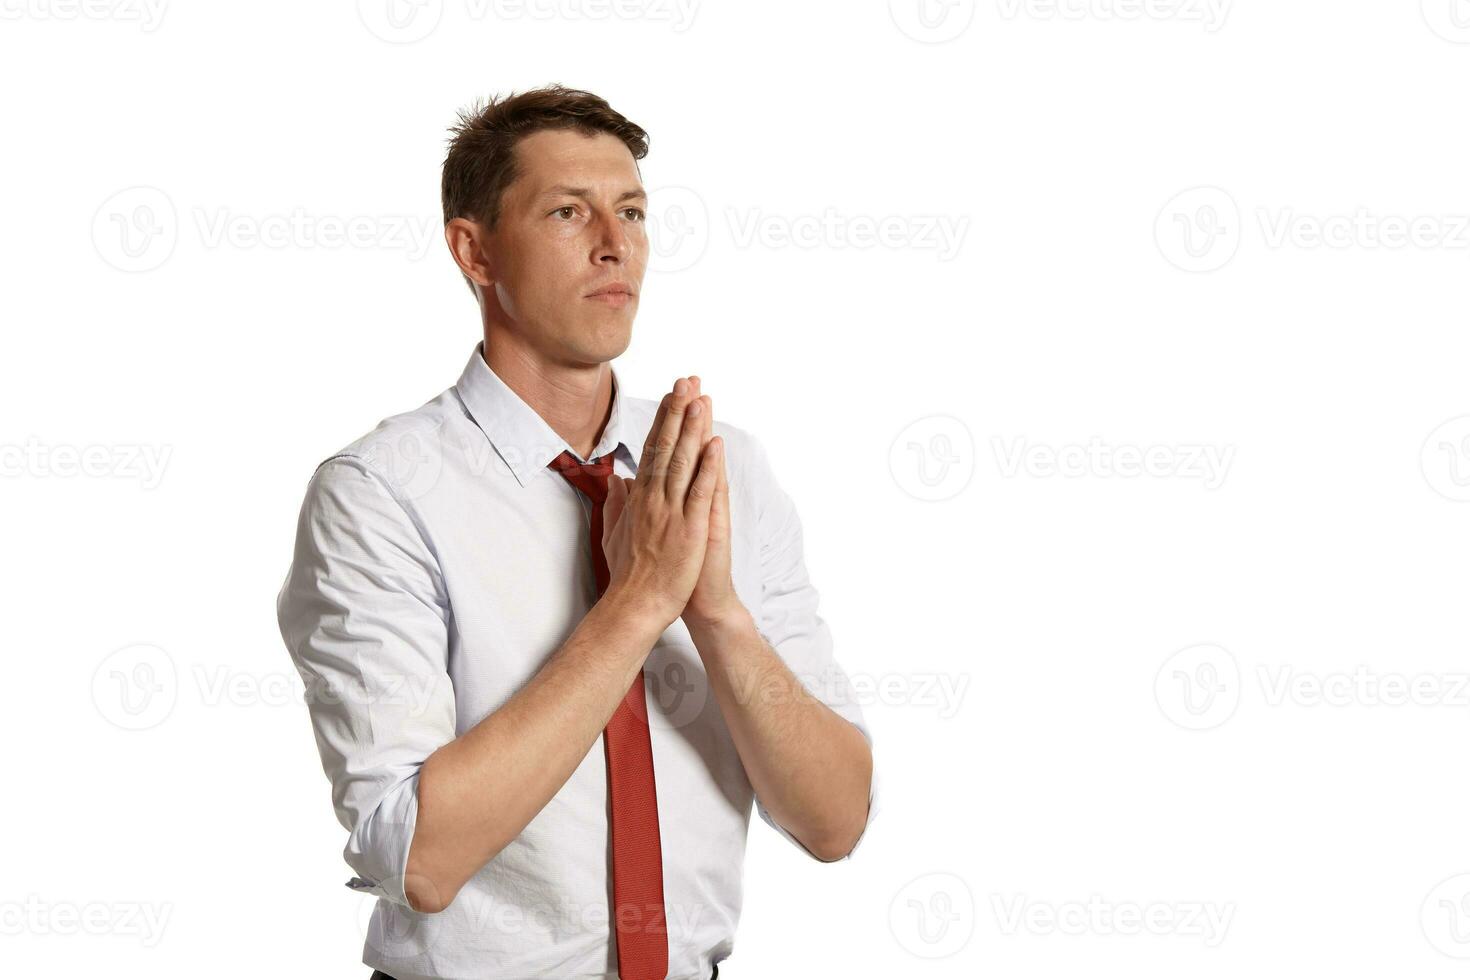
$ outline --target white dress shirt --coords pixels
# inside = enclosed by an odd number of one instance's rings
[[[478,345],[456,384],[416,410],[392,417],[318,466],[308,485],[299,521],[293,563],[278,598],[279,623],[286,646],[307,687],[310,717],[338,819],[349,834],[343,857],[357,874],[347,886],[376,896],[362,962],[400,978],[613,978],[618,976],[611,899],[608,784],[601,734],[566,783],[515,839],[471,877],[448,907],[435,915],[414,912],[405,897],[403,877],[416,819],[418,773],[426,757],[501,707],[538,672],[569,636],[597,598],[589,538],[590,502],[547,464],[569,445],[488,367]],[[671,978],[704,979],[731,953],[742,901],[742,864],[754,794],[687,628],[677,619],[651,649],[644,671],[657,792]],[[716,420],[713,431],[725,439],[731,502],[733,583],[764,637],[807,689],[872,740],[849,679],[833,658],[832,640],[804,566],[801,527],[793,502],[779,487],[760,442],[736,426]],[[592,458],[614,451],[615,474],[634,476],[658,402],[623,394],[614,371],[612,411]],[[755,799],[760,818],[810,855]],[[878,810],[875,768],[869,822]]]

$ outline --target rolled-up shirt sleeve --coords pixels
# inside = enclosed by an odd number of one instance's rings
[[[403,879],[417,818],[419,767],[435,749],[455,738],[455,703],[448,671],[448,601],[438,562],[410,510],[367,458],[339,454],[321,464],[311,478],[300,513],[292,564],[277,599],[278,621],[286,647],[305,684],[308,713],[338,820],[349,833],[343,856],[356,875],[346,886],[409,907]]]
[[[805,690],[859,729],[872,751],[873,737],[850,679],[834,657],[831,629],[818,612],[819,593],[811,582],[804,561],[802,526],[794,502],[776,480],[769,458],[760,440],[747,434],[750,458],[747,473],[758,514],[762,587],[761,606],[757,619],[759,631],[802,684]],[[851,858],[866,837],[879,809],[879,773],[875,755],[870,786],[868,818],[861,836],[844,858]],[[793,835],[774,820],[757,795],[756,808],[761,819],[808,855],[812,853]]]

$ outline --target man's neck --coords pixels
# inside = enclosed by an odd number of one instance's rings
[[[487,336],[481,355],[489,368],[548,424],[585,461],[593,451],[611,415],[613,387],[612,373],[607,363],[581,369],[547,362],[533,351],[499,336],[492,342]]]

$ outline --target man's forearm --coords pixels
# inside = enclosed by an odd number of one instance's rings
[[[607,593],[594,605],[568,639],[533,678],[504,705],[428,757],[419,773],[417,822],[407,862],[405,891],[413,908],[437,913],[449,904],[466,881],[517,836],[567,781],[605,728],[664,629],[655,615],[622,594]]]
[[[742,607],[715,624],[690,624],[692,637],[704,663],[710,683],[750,782],[772,818],[822,861],[838,860],[852,850],[866,825],[873,763],[867,740],[855,726],[808,693],[758,631],[751,615]]]

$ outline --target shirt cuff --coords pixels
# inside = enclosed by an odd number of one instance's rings
[[[418,771],[392,788],[375,809],[350,836],[344,852],[344,860],[359,874],[345,883],[347,887],[360,893],[376,895],[413,910],[406,895],[405,881],[407,862],[416,824],[418,805],[417,801]]]

